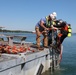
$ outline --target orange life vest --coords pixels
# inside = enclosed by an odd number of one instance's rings
[[[68,25],[66,25],[66,26],[61,28],[61,30],[66,30],[64,31],[68,32]],[[58,36],[60,37],[64,34],[61,33],[59,33]]]
[[[61,29],[64,30],[68,32],[68,25],[66,25],[66,26]]]

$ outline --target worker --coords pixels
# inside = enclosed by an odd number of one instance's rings
[[[59,31],[58,36],[59,40],[56,46],[58,49],[60,54],[60,49],[59,49],[61,45],[66,37],[70,37],[71,35],[71,28],[70,24],[66,24],[68,23],[62,20],[57,21],[57,23],[59,23],[53,26],[59,28],[60,32]]]
[[[43,46],[46,47],[48,46],[48,38],[47,34],[49,30],[50,26],[51,27],[53,19],[54,20],[55,20],[57,15],[56,12],[51,13],[53,14],[48,15],[48,16],[41,19],[40,20],[36,25],[35,27],[36,33],[36,42],[37,40],[36,44],[37,42],[37,47],[40,48],[40,38],[41,34],[44,36],[43,41]]]

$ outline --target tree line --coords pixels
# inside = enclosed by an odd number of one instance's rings
[[[12,32],[21,33],[33,33],[31,31],[27,31],[19,30],[12,30],[0,29],[0,32],[10,32],[14,33]]]

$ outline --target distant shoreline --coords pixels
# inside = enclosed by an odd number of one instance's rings
[[[32,33],[32,31],[28,31],[16,30],[4,30],[0,29],[0,32],[7,32],[5,33],[9,32],[14,33],[12,32],[21,33]]]

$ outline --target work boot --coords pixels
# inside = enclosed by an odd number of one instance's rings
[[[40,50],[44,50],[44,48],[42,47],[37,48]]]
[[[46,45],[42,46],[45,48],[49,48],[50,47]]]

